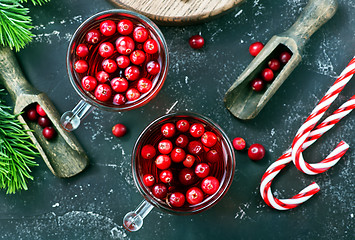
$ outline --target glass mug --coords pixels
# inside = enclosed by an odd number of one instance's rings
[[[135,144],[132,155],[132,168],[133,178],[136,186],[144,198],[140,205],[133,211],[126,214],[123,220],[123,224],[126,229],[130,231],[137,231],[142,227],[144,219],[154,206],[171,214],[194,214],[206,210],[214,205],[224,196],[231,184],[234,175],[235,167],[235,157],[232,145],[229,139],[220,127],[209,119],[199,114],[188,112],[181,112],[179,113],[167,114],[157,119],[151,123],[142,131]],[[203,201],[195,205],[186,203],[180,207],[172,207],[168,202],[168,197],[165,199],[160,199],[154,196],[152,192],[152,188],[146,186],[143,181],[143,175],[150,173],[154,176],[155,184],[160,183],[159,178],[159,174],[162,170],[155,167],[154,161],[159,152],[157,149],[155,157],[149,160],[142,157],[141,153],[143,146],[148,144],[154,146],[156,150],[158,143],[164,138],[161,133],[161,127],[166,123],[175,123],[183,119],[188,120],[190,124],[196,123],[200,123],[204,126],[206,131],[213,132],[217,136],[218,142],[211,148],[204,147],[204,152],[200,155],[196,155],[196,161],[191,169],[195,169],[195,166],[199,163],[204,162],[205,154],[210,150],[216,149],[219,153],[220,158],[218,162],[212,163],[208,163],[210,167],[210,175],[219,179],[219,187],[217,191],[211,195],[205,194]],[[200,187],[202,179],[195,178],[198,180],[189,186],[184,186],[178,183],[176,184],[178,172],[185,168],[182,162],[176,163],[172,162],[170,168],[173,173],[173,179],[166,189],[174,188],[172,191],[177,191],[184,194],[188,188],[195,187]],[[176,130],[175,136],[169,139],[172,143],[181,134],[188,136],[190,142],[199,139],[191,136],[188,132],[182,133]],[[189,150],[184,148],[187,154]]]
[[[141,107],[155,97],[163,85],[167,75],[169,62],[168,50],[166,42],[163,35],[157,26],[151,20],[144,16],[131,11],[120,9],[114,9],[101,12],[92,16],[83,22],[78,28],[71,39],[67,52],[67,69],[70,81],[73,87],[82,99],[72,110],[64,113],[61,118],[61,125],[68,131],[72,131],[79,127],[81,120],[89,114],[94,107],[109,111],[125,111]],[[76,49],[78,45],[85,42],[85,34],[92,29],[99,29],[100,23],[106,20],[113,20],[116,24],[123,19],[129,19],[135,26],[143,26],[148,30],[150,37],[158,42],[158,52],[155,57],[160,66],[160,72],[156,75],[150,75],[144,67],[140,75],[149,79],[152,81],[152,88],[146,93],[142,93],[140,97],[134,101],[128,101],[121,105],[117,105],[112,102],[105,102],[97,100],[92,92],[84,90],[81,83],[81,79],[86,75],[91,75],[95,76],[95,71],[99,71],[101,67],[96,63],[104,59],[97,52],[91,50],[97,49],[100,44],[109,38],[104,36],[100,42],[94,45],[89,44],[89,54],[85,59],[89,65],[92,64],[96,67],[89,68],[88,73],[77,73],[74,69],[73,63],[79,59],[76,55]],[[118,56],[118,52],[115,50],[113,55],[114,59]],[[117,76],[118,68],[115,74],[110,74],[110,78]],[[144,66],[149,60],[149,54],[143,64]],[[123,35],[116,34],[117,38]],[[136,50],[139,44],[135,43]],[[132,33],[128,36],[132,37]],[[142,44],[139,45],[142,49]]]

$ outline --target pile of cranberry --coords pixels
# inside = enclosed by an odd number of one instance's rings
[[[150,166],[143,170],[143,182],[146,187],[150,188],[151,193],[157,198],[164,200],[171,207],[179,208],[183,206],[188,207],[201,203],[207,197],[217,192],[221,182],[217,178],[218,170],[218,166],[223,165],[222,152],[220,144],[220,139],[214,132],[205,129],[204,124],[197,122],[190,122],[185,119],[181,119],[176,122],[165,123],[161,128],[159,141],[154,144],[145,144],[142,148],[140,153],[143,160]],[[224,170],[219,169],[222,174]]]
[[[265,87],[266,83],[271,83],[274,79],[276,74],[275,73],[279,71],[281,71],[282,67],[287,64],[291,57],[291,53],[287,51],[283,51],[279,56],[279,59],[274,58],[269,60],[268,63],[268,67],[265,68],[261,73],[261,78],[256,78],[251,82],[251,86],[253,90],[258,92],[263,90]],[[256,42],[252,44],[251,44],[249,48],[249,52],[253,57],[257,56],[264,46],[261,42]]]
[[[53,139],[56,135],[56,129],[51,126],[52,124],[51,120],[48,117],[46,113],[43,109],[39,104],[35,104],[37,105],[32,105],[27,109],[26,110],[26,116],[28,120],[35,122],[37,122],[39,126],[43,127],[42,133],[44,137],[48,140]]]
[[[118,105],[124,104],[128,101],[134,101],[140,98],[142,94],[149,92],[153,85],[152,81],[156,75],[160,72],[160,64],[158,63],[159,51],[159,47],[157,41],[153,39],[148,29],[143,26],[135,24],[128,19],[123,19],[117,23],[112,20],[105,20],[100,23],[99,29],[93,28],[86,33],[84,43],[80,43],[76,48],[76,57],[74,63],[74,69],[80,76],[82,88],[87,91],[92,93],[97,100]]]

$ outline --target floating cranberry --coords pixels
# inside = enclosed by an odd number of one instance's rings
[[[174,136],[175,132],[176,132],[175,127],[176,126],[172,123],[168,123],[164,124],[161,128],[161,133],[162,133],[164,137],[170,138],[170,137]]]
[[[100,56],[104,57],[102,58],[107,58],[111,56],[114,52],[114,46],[109,42],[104,42],[100,44],[99,48],[99,52]]]
[[[203,47],[204,45],[204,38],[202,36],[198,35],[193,35],[195,36],[191,36],[189,40],[189,44],[191,47],[191,48],[195,49],[199,49]]]
[[[202,163],[198,164],[195,168],[195,174],[200,178],[204,178],[208,176],[210,171],[210,166],[208,164],[204,163]]]
[[[263,90],[265,86],[265,85],[264,81],[258,78],[254,79],[251,83],[251,86],[254,91],[258,92]]]
[[[275,59],[271,59],[268,63],[269,68],[274,71],[278,71],[280,68],[281,64],[279,60]]]
[[[93,29],[89,31],[86,35],[86,41],[91,44],[95,44],[99,42],[101,40],[101,36],[100,32],[96,29]]]
[[[124,37],[119,37],[116,41],[116,48],[119,53],[124,55],[128,55],[133,51],[135,47],[135,43],[134,43],[133,39],[127,36],[122,36]]]
[[[105,72],[106,71],[108,73],[112,73],[116,71],[117,69],[117,65],[115,61],[111,59],[106,59],[102,62],[102,66]]]
[[[176,128],[177,126],[178,131],[183,132],[187,132],[189,130],[190,126],[189,122],[187,120],[183,119],[181,120],[179,120],[176,124]]]
[[[132,33],[134,27],[132,22],[131,21],[127,19],[124,19],[122,20],[118,23],[117,28],[118,32],[123,35],[130,35],[128,34]]]
[[[204,197],[203,193],[200,189],[196,187],[191,187],[186,193],[186,198],[187,202],[191,204],[191,205],[195,205],[202,202]]]
[[[129,88],[131,89],[128,89],[126,93],[126,97],[128,101],[134,101],[140,98],[141,94],[140,93],[137,89],[133,88]]]
[[[110,86],[106,84],[99,84],[95,90],[95,93],[94,93],[97,100],[105,102],[106,101],[110,99],[112,94],[112,91]]]
[[[130,59],[133,64],[138,65],[142,64],[145,60],[145,53],[141,50],[137,50],[133,51],[130,55]]]
[[[244,139],[240,137],[237,137],[233,139],[233,146],[235,149],[236,150],[241,150],[245,149],[246,145],[246,143]]]
[[[112,132],[114,136],[118,137],[122,137],[126,134],[127,130],[126,126],[122,124],[119,123],[119,124],[114,125],[112,129]]]
[[[272,70],[268,68],[265,68],[262,72],[261,74],[263,79],[268,82],[271,82],[274,78],[274,74]]]
[[[151,174],[145,174],[143,177],[143,182],[145,186],[150,187],[154,185],[155,181],[155,179],[153,175]]]
[[[80,57],[86,57],[88,55],[89,51],[88,47],[84,44],[79,44],[76,49],[76,55]]]
[[[196,138],[201,137],[204,133],[205,129],[203,125],[200,123],[195,123],[193,124],[192,124],[189,130],[191,135],[192,136]]]
[[[206,132],[201,136],[201,140],[202,144],[206,146],[206,147],[210,147],[214,146],[217,142],[217,136],[212,132]]]
[[[141,156],[145,159],[149,159],[147,160],[154,158],[156,154],[156,152],[155,148],[151,145],[148,144],[148,145],[143,146],[141,152]]]
[[[218,189],[220,184],[219,183],[218,179],[212,176],[209,176],[204,179],[201,184],[201,187],[204,193],[211,195],[215,193]]]
[[[130,61],[129,57],[125,56],[126,55],[122,55],[116,58],[116,62],[119,68],[125,69],[126,68],[130,65]]]
[[[183,165],[188,168],[192,167],[195,161],[195,157],[193,155],[187,154],[185,160],[183,161]]]
[[[290,60],[292,55],[288,52],[284,51],[286,52],[283,52],[281,53],[279,58],[280,58],[281,63],[285,65],[286,64],[287,64],[289,60]]]
[[[133,37],[136,42],[140,42],[141,43],[145,42],[148,38],[149,33],[148,33],[147,29],[141,26],[136,27],[133,31]]]
[[[86,61],[84,60],[77,60],[74,64],[74,70],[78,73],[85,73],[88,69],[88,65]]]
[[[160,177],[161,182],[166,183],[170,183],[173,179],[173,175],[171,171],[169,170],[166,170],[162,171],[159,175],[159,179]]]
[[[51,123],[50,119],[46,116],[40,116],[37,121],[38,124],[42,127],[43,127],[43,128],[51,125]]]
[[[116,25],[114,21],[110,20],[106,20],[102,22],[101,21],[100,28],[100,32],[105,36],[113,36],[111,35],[115,34],[116,30]]]
[[[155,163],[157,168],[163,170],[167,169],[169,168],[171,164],[171,160],[169,156],[167,155],[160,155],[156,158]]]
[[[186,185],[191,185],[195,183],[197,179],[195,174],[193,170],[190,168],[183,168],[179,173],[179,174],[178,178],[181,184]]]
[[[185,202],[185,198],[184,194],[183,194],[179,192],[175,192],[171,194],[169,198],[169,202],[171,206],[176,207],[181,207],[183,206]]]
[[[211,163],[215,163],[219,161],[220,161],[220,155],[218,151],[213,149],[211,150],[209,150],[206,155],[206,160]]]
[[[31,121],[37,121],[38,117],[38,114],[35,108],[32,108],[28,110],[27,113],[27,118]]]
[[[137,88],[139,92],[144,93],[146,93],[150,91],[153,85],[151,81],[149,79],[145,78],[141,78],[138,82],[137,84]]]
[[[158,62],[154,61],[149,61],[151,62],[148,62],[146,66],[147,70],[148,73],[152,75],[157,75],[160,71],[160,66]]]
[[[248,155],[251,160],[257,161],[262,159],[265,155],[265,147],[264,149],[263,145],[256,143],[251,145],[248,150]]]
[[[258,55],[261,50],[263,49],[264,45],[260,42],[255,42],[251,44],[249,48],[249,52],[253,57],[254,55],[254,57]]]
[[[185,151],[181,148],[177,148],[179,147],[173,149],[170,155],[171,156],[171,160],[174,162],[180,162],[184,161],[184,160],[186,156],[186,155]]]
[[[83,88],[87,91],[92,91],[96,88],[97,84],[97,80],[94,77],[90,76],[85,76],[84,78],[83,76],[81,83]]]
[[[113,78],[110,83],[111,83],[111,85],[112,89],[116,92],[125,92],[128,88],[129,85],[127,80],[125,78],[119,77],[117,78]]]
[[[53,139],[56,135],[56,132],[54,128],[49,126],[47,127],[45,127],[42,132],[43,136],[48,140],[49,140]]]
[[[160,183],[161,184],[157,184],[153,186],[152,190],[152,194],[156,197],[160,199],[164,199],[165,198],[167,194],[167,190],[168,190],[166,186],[165,185]]]
[[[36,112],[41,116],[46,116],[47,115],[43,108],[38,104],[36,106]]]
[[[153,39],[149,39],[144,43],[143,47],[144,51],[149,54],[154,54],[158,52],[159,48],[158,43]]]
[[[172,142],[166,139],[163,140],[158,143],[158,151],[162,154],[168,154],[172,151],[173,147],[173,146]]]
[[[104,71],[100,71],[95,74],[97,75],[95,75],[98,82],[103,83],[107,82],[109,79],[109,74]]]
[[[113,99],[113,103],[116,105],[121,105],[125,103],[126,101],[126,99],[124,95],[122,94],[116,94]]]
[[[180,134],[182,135],[179,135],[175,142],[176,146],[183,148],[185,148],[187,145],[189,141],[188,142],[188,137],[186,135]]]
[[[140,69],[136,66],[130,66],[125,69],[125,76],[127,80],[134,81],[138,79],[140,75]]]
[[[188,149],[189,153],[196,155],[198,155],[203,152],[203,148],[202,144],[198,141],[191,141],[188,145]]]

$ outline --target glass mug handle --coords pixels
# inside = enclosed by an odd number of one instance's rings
[[[80,124],[82,119],[83,119],[93,110],[93,106],[83,100],[80,100],[78,104],[74,107],[72,111],[68,111],[64,113],[61,117],[60,121],[63,128],[68,131],[72,131],[78,128]]]
[[[128,213],[124,216],[123,221],[123,225],[128,231],[133,232],[137,231],[141,228],[143,224],[143,220],[150,212],[154,207],[154,206],[147,201],[143,200],[134,211]]]

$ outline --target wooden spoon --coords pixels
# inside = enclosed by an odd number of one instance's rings
[[[331,18],[335,14],[337,7],[337,0],[310,0],[299,18],[288,30],[281,34],[273,36],[258,55],[254,59],[225,94],[224,102],[228,110],[235,116],[243,120],[255,118],[281,85],[296,67],[302,59],[300,54],[305,44],[312,34]],[[259,76],[262,70],[266,67],[269,60],[273,58],[277,58],[285,50],[289,51],[293,56],[264,92],[257,92],[253,91],[250,85],[251,81]]]

